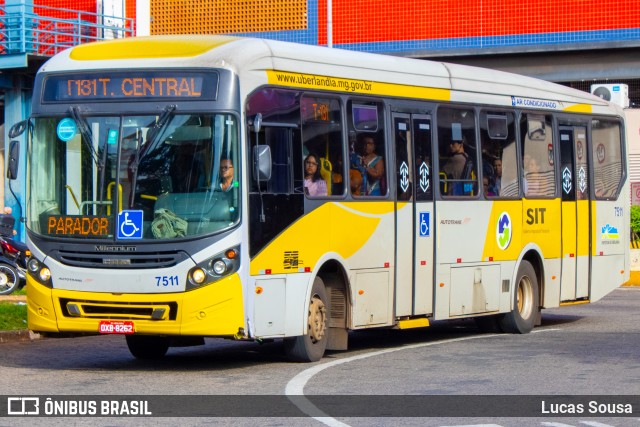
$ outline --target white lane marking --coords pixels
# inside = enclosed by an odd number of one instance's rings
[[[338,365],[398,351],[451,343],[477,339],[499,337],[505,337],[509,334],[483,334],[459,338],[450,339],[442,341],[416,344],[382,350],[341,359],[318,365],[300,372],[288,382],[285,389],[285,393],[294,404],[304,413],[310,416],[316,420],[330,427],[347,427],[350,426],[328,416],[321,411],[307,399],[304,396],[304,387],[311,378],[320,372],[324,370]],[[541,329],[532,332],[558,331],[561,328],[551,328],[549,329]]]
[[[481,424],[477,425],[465,425],[447,426],[439,426],[442,427],[502,427],[504,426],[493,424]]]
[[[575,427],[575,426],[562,423],[550,422],[541,422],[541,425],[551,427]]]
[[[581,424],[583,424],[594,427],[616,427],[611,425],[602,423],[595,421],[580,421]]]
[[[579,423],[593,427],[616,427],[611,425],[602,423],[595,421],[579,421]],[[541,422],[541,425],[551,427],[574,427],[576,426],[561,423],[553,422]]]
[[[505,336],[501,334],[492,334],[490,335],[477,335],[440,341],[416,344],[371,352],[333,361],[315,366],[299,373],[288,382],[285,389],[285,393],[294,404],[304,413],[310,416],[316,420],[330,427],[344,427],[348,425],[328,416],[321,411],[307,399],[304,396],[304,388],[308,381],[314,376],[324,370],[332,367],[351,362],[398,351],[451,343],[475,339]]]

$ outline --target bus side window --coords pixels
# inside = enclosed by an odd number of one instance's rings
[[[597,199],[617,198],[621,189],[623,176],[623,158],[621,132],[620,122],[611,120],[592,120],[592,156],[594,179],[595,195]]]
[[[262,125],[258,133],[250,131],[250,146],[263,145],[269,146],[271,154],[271,174],[269,178],[258,181],[256,175],[256,171],[252,169],[250,191],[274,194],[294,194],[294,188],[302,188],[302,172],[292,166],[292,159],[300,158],[300,131],[299,124],[300,120],[298,104],[300,93],[296,91],[266,88],[251,95],[247,105],[247,117],[253,117],[259,112],[262,116],[262,121],[270,125]]]
[[[431,116],[420,117],[414,118],[413,123],[415,154],[416,200],[421,201],[429,201],[433,200],[433,191],[432,164],[431,160],[432,156],[432,139]]]
[[[490,198],[499,197],[504,198],[519,197],[517,164],[515,118],[513,112],[504,112],[482,111],[480,118],[480,130],[482,149],[483,192],[486,197]]]
[[[350,136],[349,149],[349,172],[351,195],[356,196],[386,196],[388,191],[387,180],[387,168],[385,156],[386,150],[384,127],[384,110],[381,102],[359,101],[348,101],[347,112],[349,119],[349,132]]]
[[[439,175],[441,194],[445,196],[477,196],[478,180],[477,146],[475,132],[475,112],[470,109],[444,107],[438,109],[438,144],[440,171]]]
[[[301,97],[300,108],[302,126],[301,129],[303,145],[302,157],[305,161],[300,169],[299,165],[294,166],[303,171],[305,193],[310,197],[342,196],[344,190],[343,181],[343,160],[342,125],[340,99],[306,94]]]
[[[540,114],[527,113],[522,115],[520,125],[522,149],[522,161],[523,171],[522,184],[525,197],[553,197],[556,191],[555,186],[555,178],[552,116]]]

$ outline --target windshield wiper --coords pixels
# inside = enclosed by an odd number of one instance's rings
[[[93,142],[92,135],[91,131],[85,119],[81,115],[77,106],[70,106],[70,114],[76,123],[80,131],[83,140],[95,164],[100,171],[103,167],[103,166],[96,151],[93,146]]]
[[[131,185],[132,190],[131,191],[130,201],[129,203],[131,207],[134,206],[136,190],[137,181],[138,169],[140,162],[140,149],[142,145],[142,133],[140,130],[136,139],[136,146],[135,156],[129,167],[131,172],[132,172]]]
[[[163,110],[162,114],[161,114],[153,128],[150,129],[147,136],[147,142],[150,143],[154,142],[154,140],[160,132],[166,125],[176,109],[176,105],[167,105]]]
[[[152,148],[158,136],[163,128],[168,124],[176,109],[176,105],[167,105],[164,109],[154,126],[147,132],[144,152],[149,152]],[[141,160],[145,157],[145,153],[143,153],[142,138],[142,133],[141,130],[137,138],[137,145],[134,158],[129,167],[132,173],[132,188],[130,205],[133,205],[136,189],[138,171]]]
[[[164,109],[154,126],[147,131],[146,142],[144,145],[144,151],[146,152],[150,150],[155,143],[157,138],[161,131],[168,123],[173,114],[176,109],[176,105],[167,105]],[[136,148],[135,159],[132,166],[137,167],[142,159],[146,156],[143,152],[143,147],[140,142]]]
[[[90,154],[92,159],[98,170],[99,184],[99,200],[98,204],[102,204],[104,194],[104,179],[105,169],[104,167],[107,153],[105,147],[105,154],[104,159],[101,159],[98,154],[93,145],[93,138],[91,130],[85,119],[80,113],[78,106],[70,106],[70,114],[76,123],[80,131],[81,135],[86,147]]]

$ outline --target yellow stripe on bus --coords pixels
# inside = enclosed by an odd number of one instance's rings
[[[563,109],[563,111],[569,112],[582,113],[592,113],[592,106],[587,104],[575,104],[570,106]]]
[[[590,302],[590,300],[586,299],[584,300],[566,301],[560,302],[560,306],[567,306],[576,305],[589,304]]]
[[[426,318],[414,318],[416,319],[411,319],[399,320],[396,325],[397,329],[405,329],[418,328],[429,327],[431,322]]]
[[[73,48],[69,57],[74,60],[109,60],[155,58],[180,57],[190,57],[197,56],[224,44],[238,39],[234,37],[225,37],[221,36],[216,38],[188,35],[190,36],[173,36],[169,38],[160,36],[150,37],[129,38],[99,42],[77,46]]]
[[[497,200],[493,202],[490,221],[487,227],[482,259],[496,261],[515,260],[520,255],[522,248],[529,244],[534,244],[542,251],[545,258],[557,258],[561,256],[562,225],[561,218],[561,199],[524,199],[522,200]],[[500,239],[507,235],[499,233],[501,220],[509,227],[509,237],[501,243]],[[575,240],[575,229],[572,235]],[[508,215],[507,221],[504,214]]]
[[[448,101],[451,99],[451,91],[447,89],[398,84],[377,82],[368,80],[358,80],[322,75],[296,73],[274,70],[267,70],[268,83],[275,85],[311,89],[338,91],[338,92],[393,96],[400,97],[418,99],[426,99]]]
[[[347,259],[363,248],[378,228],[384,216],[393,214],[393,202],[371,202],[333,203],[329,202],[303,216],[286,229],[263,249],[251,262],[250,274],[255,275],[264,274],[267,269],[272,274],[295,273],[306,267],[313,268],[322,255],[332,252],[339,254],[342,258]],[[292,265],[286,258],[296,257],[296,263]]]

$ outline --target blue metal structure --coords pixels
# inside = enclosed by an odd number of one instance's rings
[[[34,6],[32,1],[7,0],[0,7],[0,93],[3,98],[4,148],[5,160],[8,156],[8,131],[11,126],[29,116],[31,109],[32,84],[37,69],[50,57],[65,49],[79,44],[106,39],[129,37],[134,35],[134,20],[82,11],[44,6]],[[21,152],[19,162],[19,176],[16,181],[10,182],[4,179],[4,170],[0,174],[0,183],[4,188],[4,206],[11,207],[16,221],[17,239],[25,241],[24,225],[21,219],[25,214],[25,205],[26,183],[24,177],[26,162],[26,142],[24,134],[21,138]]]

